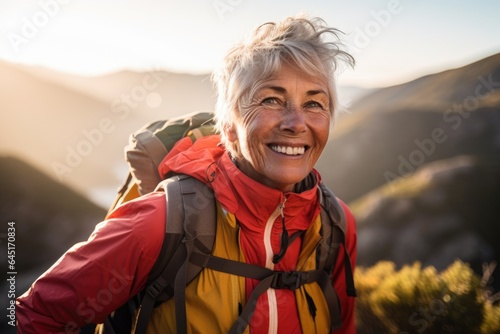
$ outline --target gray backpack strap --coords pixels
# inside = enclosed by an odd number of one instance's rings
[[[342,206],[333,192],[324,184],[320,182],[320,202],[322,207],[321,214],[322,227],[321,232],[323,237],[320,244],[320,248],[317,254],[318,269],[322,269],[329,273],[333,270],[338,254],[339,248],[341,244],[344,251],[344,260],[347,296],[356,297],[356,292],[355,288],[352,268],[349,255],[345,243],[345,233],[347,229],[347,223],[344,211]]]
[[[157,190],[163,190],[166,194],[167,212],[166,233],[159,257],[150,274],[150,283],[146,289],[136,321],[136,333],[145,333],[150,318],[155,304],[159,301],[165,301],[174,295],[175,301],[177,328],[179,333],[187,332],[185,297],[185,286],[200,273],[202,267],[188,263],[189,256],[194,252],[205,254],[210,254],[215,240],[216,222],[216,211],[215,200],[212,190],[199,180],[185,175],[177,175],[159,183]]]
[[[343,209],[332,191],[322,183],[319,184],[320,189],[319,193],[322,210],[321,211],[321,218],[322,226],[321,231],[322,239],[319,250],[317,253],[317,265],[318,269],[323,269],[327,271],[332,271],[338,254],[338,250],[343,240],[346,228],[346,221]]]
[[[213,193],[206,185],[192,177],[177,176],[179,188],[178,190],[182,195],[182,203],[175,203],[175,206],[169,205],[168,210],[177,210],[184,214],[183,219],[184,236],[183,243],[186,254],[184,261],[177,273],[174,284],[174,295],[177,333],[187,333],[185,290],[187,284],[200,273],[203,267],[191,264],[189,260],[194,252],[205,254],[210,254],[214,244],[216,225],[216,213],[215,202]],[[168,194],[167,201],[169,201]]]

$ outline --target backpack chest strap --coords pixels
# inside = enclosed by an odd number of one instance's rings
[[[232,327],[229,333],[232,334],[243,333],[250,321],[256,306],[258,298],[270,288],[295,290],[305,284],[317,282],[322,289],[329,311],[331,319],[331,330],[340,327],[341,323],[340,314],[340,302],[331,282],[329,275],[323,270],[300,271],[292,271],[288,272],[276,271],[255,265],[222,258],[207,254],[193,253],[190,258],[190,262],[198,266],[234,275],[260,280],[259,284],[253,290],[246,304],[237,320]]]

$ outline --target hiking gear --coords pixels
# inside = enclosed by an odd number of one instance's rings
[[[156,278],[147,288],[137,318],[135,333],[145,333],[154,305],[158,300],[165,301],[173,295],[175,299],[176,321],[178,333],[186,333],[185,297],[183,293],[187,284],[205,267],[231,274],[257,279],[261,281],[257,286],[238,320],[229,333],[239,333],[238,328],[245,329],[249,322],[258,297],[269,288],[281,289],[286,288],[294,290],[304,284],[319,281],[325,294],[332,319],[332,329],[340,327],[340,313],[338,297],[334,291],[329,278],[337,257],[338,246],[342,244],[345,254],[344,261],[348,296],[356,296],[349,256],[345,247],[345,232],[346,223],[342,207],[328,188],[321,184],[322,209],[321,214],[322,228],[321,233],[323,237],[317,255],[317,270],[302,272],[280,272],[241,262],[233,261],[213,256],[211,252],[214,242],[216,221],[213,196],[207,192],[208,188],[198,180],[185,176],[176,176],[161,183],[160,187],[166,191],[168,210],[167,226],[171,229],[166,231],[165,238],[158,261],[149,277]],[[202,198],[203,206],[193,204],[197,198]],[[290,243],[296,238],[292,237]],[[203,215],[199,214],[203,209]]]
[[[137,314],[135,325],[126,329],[129,333],[133,327],[136,333],[145,333],[155,304],[166,301],[173,296],[175,300],[175,309],[177,333],[187,333],[186,320],[185,293],[186,285],[195,278],[204,267],[235,275],[254,278],[260,281],[229,333],[242,333],[250,321],[258,297],[269,288],[296,290],[304,284],[318,282],[326,298],[329,312],[332,318],[331,329],[338,328],[340,324],[340,311],[338,298],[331,284],[330,275],[337,256],[338,247],[342,243],[345,254],[344,261],[348,295],[355,296],[352,272],[344,238],[345,220],[342,207],[328,188],[321,184],[321,200],[323,208],[321,212],[321,233],[323,237],[316,256],[317,270],[280,272],[254,265],[218,257],[211,254],[215,238],[216,226],[215,200],[209,188],[201,182],[185,175],[179,175],[163,181],[158,188],[166,192],[167,204],[167,229],[164,242],[157,262],[151,271],[149,284],[144,290],[141,307],[129,313],[119,310],[104,323],[104,334],[117,332],[113,327],[129,322],[131,315]],[[137,307],[137,300],[135,299],[125,308]],[[296,238],[292,237],[288,242],[292,243]],[[123,319],[123,314],[129,319]]]

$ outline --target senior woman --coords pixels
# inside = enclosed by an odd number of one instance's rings
[[[320,237],[313,227],[317,226],[321,211],[319,189],[321,177],[314,167],[327,142],[337,103],[334,75],[341,62],[353,63],[352,57],[340,49],[336,31],[317,18],[291,17],[277,23],[268,23],[258,27],[248,39],[230,50],[221,69],[213,75],[218,92],[216,119],[220,135],[206,136],[192,144],[173,151],[162,163],[160,169],[189,175],[206,183],[214,192],[218,206],[216,239],[213,254],[225,258],[256,265],[278,271],[291,272],[315,257],[314,249],[305,255],[306,246]],[[34,283],[30,290],[18,299],[17,310],[19,333],[70,332],[89,323],[103,322],[105,317],[143,289],[163,243],[166,215],[165,194],[155,192],[119,206],[94,232],[88,241],[75,246]],[[229,331],[258,282],[253,279],[204,269],[197,280],[186,287],[187,330],[193,333],[223,333]],[[320,297],[290,290],[270,288],[259,297],[246,330],[252,333],[327,333],[334,327],[325,300]],[[330,280],[340,300],[341,325],[334,333],[354,333],[354,298],[347,296],[343,253],[339,252]],[[169,301],[156,307],[148,326],[148,333],[174,333],[176,329],[173,303]],[[355,268],[356,246],[355,220],[346,205],[341,203],[347,222],[345,244],[351,266]],[[286,233],[300,235],[283,250],[280,235]],[[95,297],[105,289],[112,297],[101,300]]]

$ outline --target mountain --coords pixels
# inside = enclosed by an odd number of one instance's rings
[[[324,153],[317,165],[323,176],[325,182],[333,188],[335,192],[347,202],[353,201],[368,192],[396,179],[410,175],[419,167],[427,163],[460,155],[476,155],[488,157],[499,157],[500,150],[500,53],[466,66],[423,77],[397,86],[379,89],[358,100],[338,120]]]
[[[86,240],[98,222],[104,218],[106,211],[93,203],[83,196],[22,161],[12,157],[0,157],[0,219],[2,223],[2,250],[6,255],[6,236],[8,222],[13,222],[15,229],[15,255],[16,287],[17,295],[24,293],[33,281],[47,269],[68,249],[75,243]],[[0,287],[1,294],[7,297],[7,284],[3,281]],[[0,258],[1,268],[7,268],[7,256]],[[4,332],[5,326],[4,319],[0,319],[0,331]],[[4,298],[0,304],[1,308],[7,307],[8,300]]]
[[[343,109],[344,108],[350,108],[351,105],[372,92],[378,90],[374,88],[365,88],[357,86],[347,85],[339,85],[337,89],[338,89],[338,98]]]
[[[470,156],[458,156],[453,158],[432,162],[420,168],[412,175],[381,187],[367,194],[351,204],[351,208],[357,219],[358,227],[358,265],[368,267],[382,260],[391,260],[399,266],[419,260],[425,266],[431,265],[442,271],[457,259],[470,263],[477,272],[481,273],[483,263],[495,261],[500,258],[500,245],[497,240],[500,233],[500,227],[498,223],[498,205],[500,197],[500,158],[493,160]],[[500,271],[496,269],[493,283],[497,290],[500,288]]]
[[[146,113],[154,113],[155,109],[147,99],[147,94],[156,93],[160,95],[162,102],[159,109],[170,117],[176,116],[199,110],[212,110],[215,102],[215,94],[208,74],[194,75],[170,72],[153,68],[145,72],[127,70],[96,76],[83,76],[60,72],[41,67],[22,67],[32,75],[43,80],[53,82],[70,89],[79,92],[107,103],[112,104],[116,101],[123,101],[125,95],[130,95],[129,102],[137,104],[136,108]],[[192,98],[194,92],[197,98]]]
[[[478,98],[483,106],[492,105],[499,99],[491,99],[495,96],[484,96],[500,87],[500,54],[495,54],[462,67],[424,76],[406,83],[377,90],[356,102],[351,109],[351,113],[374,113],[376,106],[384,106],[384,112],[397,111],[404,109],[411,109],[432,110],[444,112],[455,103],[461,104],[470,102],[473,106],[471,98]]]

